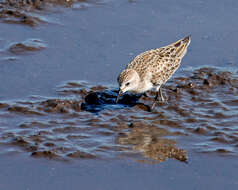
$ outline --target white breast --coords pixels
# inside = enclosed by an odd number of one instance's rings
[[[152,89],[153,87],[153,85],[151,81],[152,75],[151,71],[150,73],[149,71],[146,77],[144,77],[144,78],[140,83],[138,90],[137,88],[137,93],[143,93],[147,91]]]

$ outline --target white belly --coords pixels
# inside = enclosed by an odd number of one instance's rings
[[[152,89],[154,87],[152,83],[149,81],[144,81],[144,82],[140,84],[138,88],[133,90],[134,93],[143,93],[147,91]]]

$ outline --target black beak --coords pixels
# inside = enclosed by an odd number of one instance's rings
[[[120,96],[123,94],[121,90],[120,89],[118,95],[116,99],[116,103],[118,103]]]

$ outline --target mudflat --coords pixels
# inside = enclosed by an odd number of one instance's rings
[[[0,2],[0,76],[1,82],[0,105],[0,165],[2,169],[0,176],[0,189],[172,189],[225,189],[237,189],[238,183],[236,175],[238,166],[236,161],[238,154],[238,103],[237,55],[236,48],[238,40],[234,29],[237,24],[235,17],[238,3],[230,0],[225,3],[211,1],[207,2],[199,1],[194,2],[178,1],[165,2],[159,1],[74,1],[53,0],[37,1],[20,1],[8,0]],[[169,80],[163,88],[168,103],[159,103],[154,110],[150,109],[156,92],[149,92],[147,97],[128,93],[123,96],[117,104],[115,102],[118,91],[117,76],[132,58],[146,50],[166,45],[188,34],[192,34],[191,46],[180,67],[173,78]],[[222,17],[218,12],[223,11]]]

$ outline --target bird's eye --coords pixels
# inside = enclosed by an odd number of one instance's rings
[[[130,85],[130,84],[129,82],[124,85],[128,86]]]

